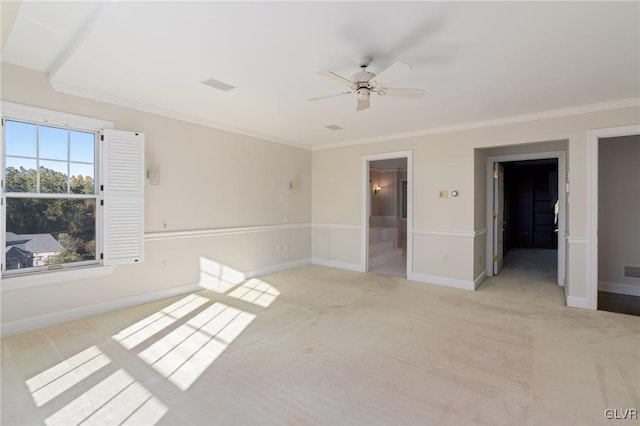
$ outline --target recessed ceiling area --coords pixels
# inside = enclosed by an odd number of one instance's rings
[[[640,3],[634,2],[192,2],[22,2],[2,51],[2,61],[48,73],[55,90],[178,117],[203,124],[284,143],[317,148],[341,143],[398,137],[446,127],[640,97]],[[348,78],[359,70],[354,58],[369,54],[373,59],[368,70],[377,73],[399,60],[412,66],[413,72],[393,83],[393,87],[426,89],[422,99],[401,99],[371,94],[371,108],[357,112],[355,94],[309,102],[308,98],[339,93],[345,88],[317,73],[328,70]],[[202,84],[211,78],[235,88],[229,91],[215,90]],[[326,131],[328,123],[341,127],[340,131]]]

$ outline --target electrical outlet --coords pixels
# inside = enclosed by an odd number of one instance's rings
[[[168,221],[161,221],[161,225],[163,230],[164,230],[168,229]]]
[[[442,199],[447,199],[448,197],[448,190],[440,190],[439,193],[439,198]]]

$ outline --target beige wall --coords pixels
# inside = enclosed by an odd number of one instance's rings
[[[483,256],[486,249],[486,235],[481,232],[486,226],[486,153],[497,155],[526,152],[532,147],[524,145],[549,141],[534,148],[543,151],[566,147],[570,190],[568,197],[568,232],[571,237],[584,239],[587,235],[587,149],[586,134],[587,130],[636,124],[640,121],[640,108],[630,107],[498,126],[373,143],[315,150],[312,157],[313,182],[312,219],[314,223],[343,225],[326,230],[333,237],[344,233],[347,224],[354,239],[360,239],[360,233],[353,230],[361,226],[361,214],[364,199],[361,193],[361,160],[363,155],[408,150],[413,150],[413,272],[417,278],[425,278],[445,284],[469,286],[485,269]],[[567,290],[574,300],[587,298],[586,277],[586,249],[584,245],[568,247],[567,254]],[[460,194],[458,198],[438,199],[438,190],[458,190]],[[350,260],[362,265],[362,259],[355,252],[348,255]],[[328,254],[334,262],[348,262],[329,250]],[[313,247],[317,253],[328,252],[322,247]],[[355,240],[351,246],[360,247]]]
[[[163,231],[161,221],[169,222],[167,231],[176,231],[280,225],[285,227],[257,232],[166,240],[146,240],[145,245],[145,263],[138,265],[119,266],[112,276],[2,292],[2,321],[11,322],[170,288],[199,281],[199,257],[206,257],[244,272],[310,259],[311,151],[270,142],[56,92],[49,86],[46,74],[2,63],[2,100],[111,121],[117,129],[142,132],[146,136],[146,163],[157,162],[161,168],[161,185],[145,187],[145,229],[147,233]],[[289,190],[289,180],[296,178],[295,191]],[[167,270],[161,270],[161,261],[167,261]]]
[[[2,100],[113,121],[117,129],[143,132],[146,136],[146,159],[161,164],[161,184],[156,187],[146,186],[145,207],[146,232],[161,232],[161,221],[167,221],[171,231],[264,225],[303,224],[297,227],[270,229],[258,232],[177,239],[146,240],[146,258],[143,264],[118,267],[112,276],[2,292],[2,321],[13,322],[166,289],[198,281],[200,272],[200,258],[210,259],[242,271],[254,271],[303,261],[312,255],[316,262],[354,269],[362,269],[362,214],[366,199],[362,191],[362,155],[409,150],[413,152],[413,213],[412,278],[467,288],[484,270],[486,211],[486,157],[488,152],[509,153],[530,148],[524,144],[549,141],[566,141],[571,189],[568,199],[569,237],[587,239],[587,165],[586,130],[635,124],[640,121],[640,108],[633,107],[382,142],[308,151],[56,92],[49,85],[45,74],[2,63]],[[567,292],[576,300],[586,297],[587,256],[585,244],[568,246],[567,257]],[[456,198],[438,199],[438,190],[455,190],[461,194]],[[289,179],[296,177],[297,191],[288,191]],[[313,233],[304,224],[311,221],[314,225]],[[163,260],[167,261],[167,270],[159,268]]]
[[[623,137],[599,139],[598,176],[599,180],[598,197],[598,277],[600,290],[619,292],[629,292],[629,294],[640,294],[640,279],[624,278],[624,266],[640,266],[640,136]]]

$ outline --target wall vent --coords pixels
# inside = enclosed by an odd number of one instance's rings
[[[204,81],[201,83],[208,86],[225,92],[228,91],[235,89],[235,87],[222,82],[214,79],[211,79]]]
[[[340,130],[344,129],[343,128],[337,125],[333,124],[325,126],[326,128],[334,131]]]
[[[624,269],[624,277],[627,278],[640,279],[640,267],[636,266],[625,266]]]

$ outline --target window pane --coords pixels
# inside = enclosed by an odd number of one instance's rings
[[[40,130],[39,145],[40,143],[39,157],[42,158],[64,160],[68,159],[67,150],[68,152],[68,131],[64,129],[44,126],[40,126]]]
[[[94,162],[95,134],[76,131],[71,131],[71,143],[70,160],[73,161],[92,163]]]
[[[6,155],[36,157],[36,132],[37,126],[33,124],[11,121],[7,121],[5,124],[5,133]]]
[[[94,167],[92,164],[76,163],[70,163],[70,191],[74,194],[95,194],[94,185]]]
[[[56,264],[63,264],[96,259],[95,241],[96,207],[96,199],[46,199],[24,198],[6,198],[6,256],[7,270]]]
[[[37,192],[36,160],[18,158],[6,157],[6,192]]]
[[[64,194],[68,193],[67,188],[67,162],[55,161],[40,161],[40,193],[60,193]]]

